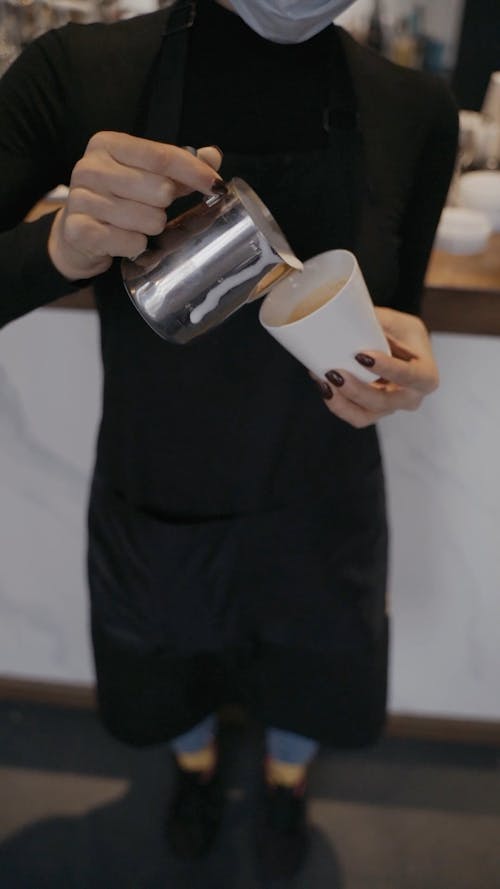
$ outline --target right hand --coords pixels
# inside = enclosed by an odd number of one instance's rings
[[[48,242],[48,251],[52,262],[59,272],[70,280],[86,279],[105,272],[111,265],[114,257],[136,257],[146,249],[148,237],[162,233],[167,219],[165,209],[177,198],[192,191],[199,191],[207,195],[212,194],[214,183],[223,182],[215,172],[223,159],[215,147],[201,148],[196,158],[185,149],[116,132],[99,132],[90,139],[84,155],[74,166],[66,205],[55,216]]]

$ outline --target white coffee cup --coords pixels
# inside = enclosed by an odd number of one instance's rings
[[[286,349],[306,367],[321,379],[329,369],[347,370],[360,379],[371,382],[375,379],[374,374],[361,366],[355,359],[356,353],[375,350],[390,354],[390,349],[375,313],[373,304],[355,256],[347,250],[333,250],[319,255],[305,262],[303,271],[293,272],[273,289],[263,302],[259,314],[259,319],[264,328]],[[307,312],[297,320],[292,319],[303,311]]]

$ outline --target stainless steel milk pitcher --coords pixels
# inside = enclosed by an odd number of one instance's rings
[[[146,322],[162,337],[170,342],[185,343],[217,326],[244,304],[262,296],[293,270],[301,270],[302,266],[270,212],[250,186],[238,177],[227,183],[227,194],[208,197],[167,224],[162,234],[151,240],[149,248],[134,261],[122,259],[122,278],[130,298]]]

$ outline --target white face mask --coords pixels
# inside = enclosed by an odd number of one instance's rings
[[[299,43],[309,39],[329,25],[333,19],[354,2],[354,0],[231,0],[231,5],[249,27],[268,40],[279,43]]]

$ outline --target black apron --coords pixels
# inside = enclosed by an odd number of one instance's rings
[[[387,621],[385,611],[387,539],[383,474],[375,434],[368,436],[369,448],[361,471],[344,474],[338,464],[324,469],[338,476],[334,486],[325,485],[324,492],[264,510],[229,516],[156,515],[114,490],[98,467],[92,485],[89,514],[89,574],[92,609],[92,630],[100,711],[104,722],[118,738],[136,744],[158,743],[179,735],[225,703],[240,702],[262,723],[291,730],[333,745],[358,745],[374,741],[382,728],[385,712],[387,668]],[[257,191],[278,220],[286,219],[286,235],[302,260],[337,246],[355,250],[360,195],[361,143],[353,108],[333,109],[328,120],[330,147],[315,151],[264,156],[225,155],[222,176],[240,175]],[[176,144],[182,103],[182,72],[191,4],[179,4],[170,19],[163,50],[155,66],[147,117],[137,129],[141,135]],[[251,324],[256,331],[258,306],[253,304],[235,317],[230,338],[244,337]],[[291,200],[299,182],[303,192],[317,195],[312,205]],[[332,225],[332,206],[342,225]],[[121,291],[120,279],[107,278]]]

